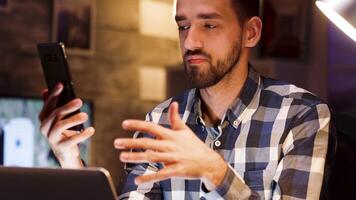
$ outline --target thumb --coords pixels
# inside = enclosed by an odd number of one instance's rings
[[[49,90],[48,89],[44,89],[42,92],[42,98],[45,102],[46,101],[49,95]]]
[[[177,102],[174,102],[170,105],[169,110],[169,118],[171,126],[171,127],[173,130],[177,130],[185,128],[185,124],[182,120],[179,115],[178,108],[179,107]]]

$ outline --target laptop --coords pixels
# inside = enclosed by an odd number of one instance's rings
[[[108,171],[102,168],[88,168],[79,170],[69,169],[35,168],[4,167],[0,167],[0,199],[3,200],[92,200],[115,200],[117,197],[112,180]]]

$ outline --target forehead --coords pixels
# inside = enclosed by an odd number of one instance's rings
[[[228,18],[235,17],[234,12],[231,5],[231,0],[177,0],[176,14],[180,16],[184,16],[188,18],[192,18],[196,17],[201,14],[211,13],[215,13],[219,15],[223,18]]]

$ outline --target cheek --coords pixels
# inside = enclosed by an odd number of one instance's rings
[[[241,33],[237,31],[232,31],[230,32],[225,34],[216,39],[214,43],[211,44],[213,45],[212,47],[216,53],[217,56],[221,59],[225,59],[232,50],[234,48],[236,48],[232,45],[241,45]]]
[[[226,53],[228,52],[231,47],[231,41],[230,41],[223,39],[219,39],[217,40],[212,40],[210,41],[205,43],[205,48],[204,50],[212,56],[214,62],[215,61],[219,59],[223,59],[226,57]]]

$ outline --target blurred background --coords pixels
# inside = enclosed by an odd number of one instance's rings
[[[61,41],[66,44],[69,64],[77,95],[87,102],[86,110],[92,116],[91,121],[96,129],[96,133],[88,143],[83,145],[83,154],[90,166],[104,167],[110,171],[116,184],[122,183],[123,175],[123,164],[118,160],[119,152],[113,148],[113,140],[118,137],[131,137],[132,133],[121,130],[121,122],[128,118],[144,119],[146,113],[161,101],[178,94],[189,87],[184,75],[178,41],[176,25],[173,20],[173,0],[0,0],[0,122],[3,147],[0,153],[4,155],[0,160],[0,164],[22,165],[8,158],[19,148],[18,154],[21,154],[21,145],[27,145],[34,154],[27,155],[32,158],[22,164],[26,166],[56,166],[53,162],[47,163],[43,160],[52,157],[45,142],[39,136],[37,115],[41,105],[41,92],[46,86],[36,47],[38,42]],[[346,36],[338,29],[316,8],[313,0],[264,0],[260,11],[265,24],[264,33],[260,44],[253,52],[251,63],[264,75],[290,82],[311,91],[330,104],[334,112],[356,117],[356,43]],[[35,139],[33,141],[13,138],[13,147],[5,147],[6,131],[17,125],[11,123],[24,123]],[[31,119],[32,123],[27,122],[20,119]],[[4,149],[13,149],[10,154]]]

